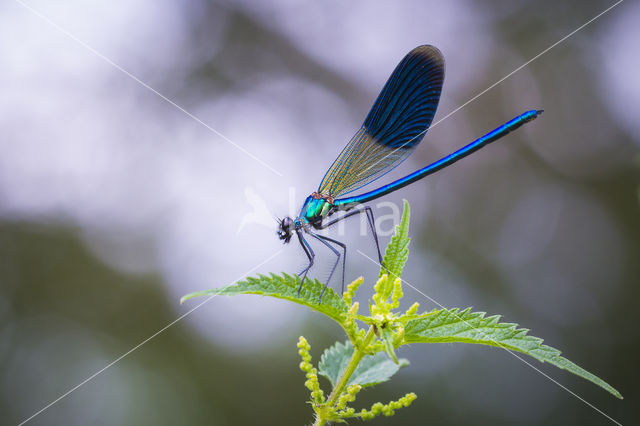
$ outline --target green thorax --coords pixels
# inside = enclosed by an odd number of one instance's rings
[[[332,212],[333,204],[323,198],[317,198],[312,195],[312,196],[307,197],[303,206],[300,213],[300,217],[304,218],[308,222],[312,224],[317,223]]]

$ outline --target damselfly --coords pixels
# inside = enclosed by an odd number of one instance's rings
[[[433,46],[425,45],[414,49],[405,56],[395,69],[386,83],[362,125],[326,173],[317,191],[307,197],[297,217],[286,217],[279,221],[278,237],[285,243],[290,242],[294,232],[310,263],[301,271],[300,290],[309,271],[314,264],[315,254],[304,235],[308,235],[326,246],[337,256],[326,283],[329,283],[342,257],[342,291],[344,291],[346,244],[315,232],[331,226],[351,216],[365,214],[375,241],[379,261],[382,261],[373,212],[370,207],[355,208],[397,190],[448,166],[507,134],[540,115],[543,110],[530,110],[516,117],[469,144],[439,160],[400,179],[363,194],[347,197],[343,196],[359,189],[384,175],[404,161],[415,149],[429,128],[435,114],[442,90],[444,75],[444,59],[440,51]],[[327,219],[340,210],[346,214],[331,220]]]

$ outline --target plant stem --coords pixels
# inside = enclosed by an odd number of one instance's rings
[[[355,371],[357,367],[366,354],[366,353],[354,345],[354,352],[352,356],[326,402],[318,414],[314,426],[324,426],[329,420],[326,416],[334,406],[345,388],[349,380]],[[373,327],[371,325],[360,346],[364,348],[369,345],[376,335]]]

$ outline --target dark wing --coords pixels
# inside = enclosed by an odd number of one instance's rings
[[[324,176],[318,190],[320,194],[334,198],[358,189],[387,173],[408,157],[419,143],[430,126],[438,105],[444,78],[444,59],[440,51],[434,46],[425,45],[417,47],[407,54],[395,69],[379,95],[363,124]]]

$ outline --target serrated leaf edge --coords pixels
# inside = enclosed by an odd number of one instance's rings
[[[622,399],[621,394],[608,383],[569,360],[561,356],[561,351],[552,347],[543,344],[543,339],[535,336],[528,335],[529,329],[520,328],[514,323],[499,323],[500,315],[485,316],[486,312],[471,312],[471,308],[467,308],[461,311],[457,308],[442,310],[431,316],[408,321],[405,327],[404,343],[451,343],[455,342],[488,345],[529,355],[541,362],[546,362],[570,372],[591,382],[606,390],[618,398]],[[455,323],[462,324],[462,327],[447,335],[439,335],[429,336],[421,335],[427,330],[432,331],[442,327],[455,327]],[[411,332],[420,322],[422,326],[418,332]],[[479,321],[479,324],[471,324],[470,321]],[[482,334],[481,338],[473,337]]]

